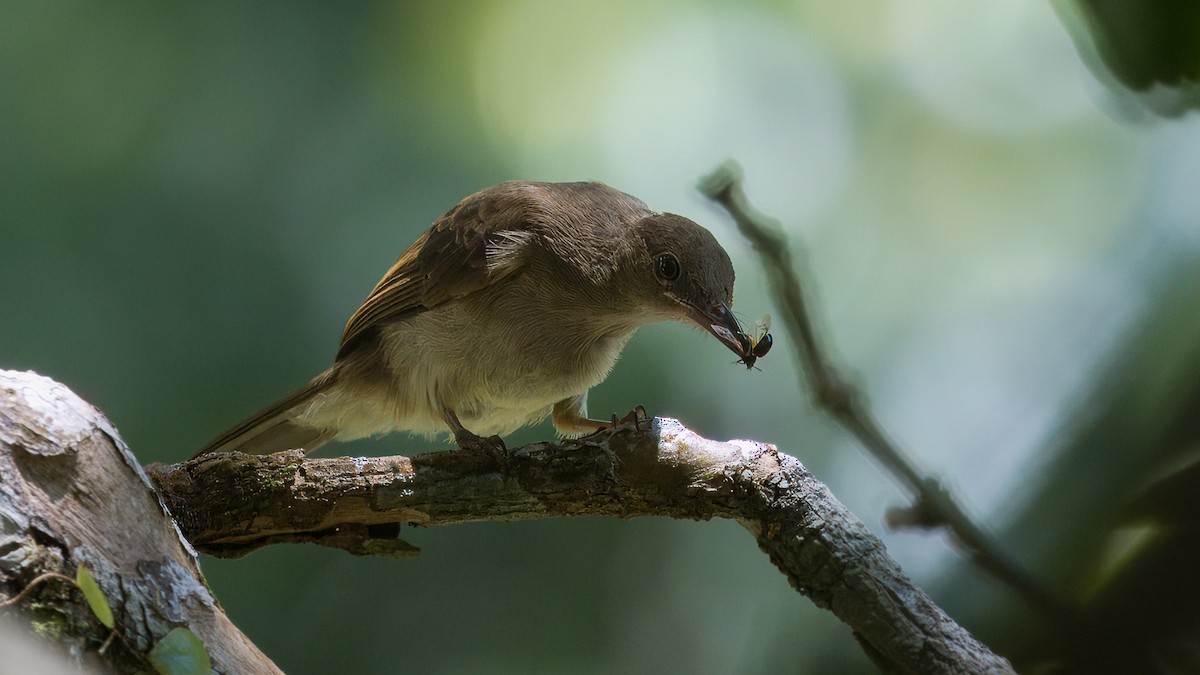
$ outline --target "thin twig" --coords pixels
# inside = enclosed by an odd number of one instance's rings
[[[57,573],[50,572],[41,574],[32,580],[18,593],[10,598],[0,601],[0,608],[18,604],[37,586],[44,582],[52,579],[56,579],[64,581],[77,588],[78,586],[76,580],[68,576]]]
[[[700,191],[725,208],[759,255],[768,277],[771,293],[782,309],[782,319],[793,339],[792,343],[808,384],[813,391],[817,407],[830,415],[859,440],[865,449],[904,483],[915,500],[910,507],[890,511],[886,520],[891,528],[946,526],[975,563],[1011,587],[1036,608],[1057,620],[1079,624],[1083,621],[1078,610],[1049,591],[1008,555],[998,542],[968,516],[955,497],[936,479],[928,475],[888,437],[864,402],[864,396],[833,365],[816,332],[800,278],[796,272],[788,240],[779,222],[759,212],[750,205],[741,187],[741,169],[731,161],[701,181]]]
[[[36,577],[32,580],[17,594],[0,602],[0,608],[17,605],[39,585],[49,580],[56,579],[67,583],[74,588],[82,591],[77,580],[61,573],[47,572]],[[115,630],[110,630],[109,635],[97,652],[103,655],[115,638],[133,654],[144,660],[144,656],[132,649],[126,640]],[[145,661],[148,666],[149,661]]]

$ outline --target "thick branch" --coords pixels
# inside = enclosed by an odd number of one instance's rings
[[[117,672],[151,671],[144,655],[174,627],[186,627],[203,640],[216,672],[274,673],[279,671],[225,616],[202,581],[194,553],[180,535],[138,464],[106,418],[64,386],[36,374],[0,371],[0,600],[26,594],[1,612],[8,615],[24,609],[25,625],[63,645],[76,658]],[[88,568],[115,613],[115,635],[101,624],[70,581],[80,564]],[[0,633],[0,654],[7,654],[12,640]],[[40,577],[48,580],[29,588],[31,582]]]
[[[886,665],[901,672],[1011,672],[1010,666],[957,625],[914,585],[885,551],[883,544],[795,459],[767,445],[745,441],[721,443],[701,438],[674,420],[655,420],[649,430],[629,424],[583,439],[530,445],[510,453],[503,467],[491,459],[460,452],[445,452],[409,457],[306,459],[298,450],[263,457],[234,454],[211,455],[179,465],[151,468],[152,477],[188,538],[201,550],[218,555],[238,555],[273,542],[310,541],[361,553],[406,554],[413,550],[394,539],[396,524],[436,525],[481,520],[517,520],[569,515],[660,516],[694,519],[733,518],[745,526],[795,588],[845,621]]]

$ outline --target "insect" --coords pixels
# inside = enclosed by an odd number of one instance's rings
[[[747,369],[752,369],[757,359],[761,358],[767,354],[773,345],[773,339],[769,332],[771,321],[770,315],[766,313],[755,325],[755,335],[748,337],[749,343],[745,351],[745,355],[738,362],[746,365]]]

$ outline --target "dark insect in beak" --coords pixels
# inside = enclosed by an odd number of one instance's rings
[[[746,365],[747,369],[752,369],[757,359],[766,355],[770,350],[773,344],[773,338],[769,333],[765,333],[759,338],[750,338],[751,345],[746,355],[737,362]]]
[[[753,368],[756,360],[766,355],[773,345],[773,338],[768,331],[771,323],[770,315],[765,315],[756,325],[756,337],[744,336],[746,344],[742,353],[742,358],[737,361],[745,365],[748,370]]]

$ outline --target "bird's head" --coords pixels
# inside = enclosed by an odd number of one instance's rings
[[[735,275],[729,256],[710,232],[687,218],[672,214],[652,214],[641,219],[635,227],[644,247],[638,246],[632,262],[637,286],[637,296],[648,312],[660,319],[694,322],[739,356],[744,357],[749,353],[751,342],[730,309]]]

